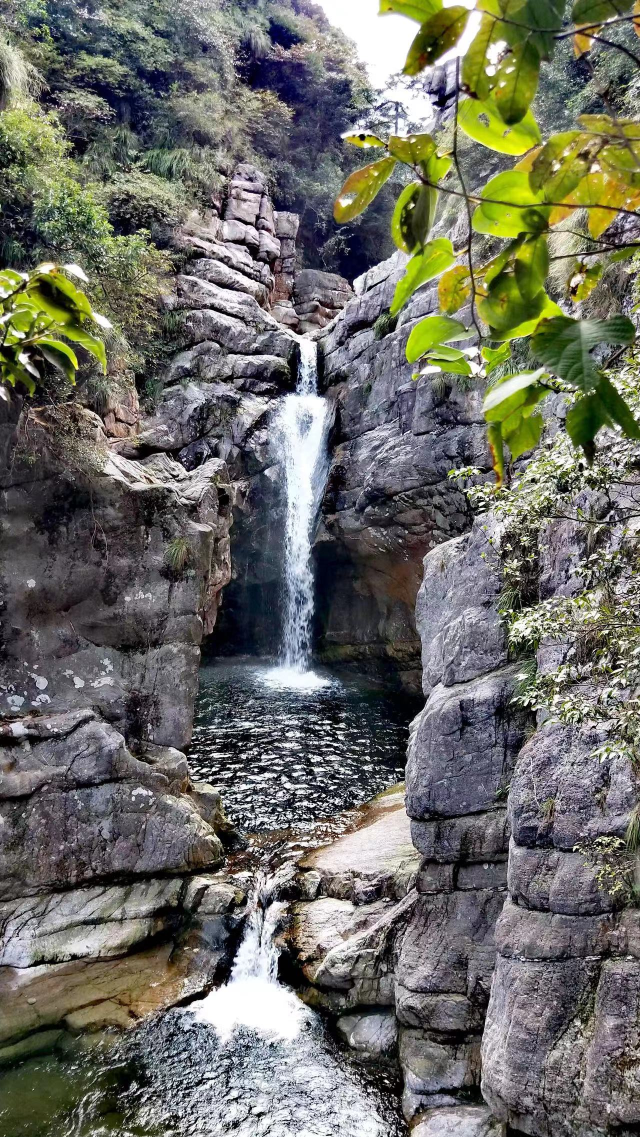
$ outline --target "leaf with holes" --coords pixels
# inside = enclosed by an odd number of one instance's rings
[[[403,72],[410,76],[414,76],[433,64],[456,45],[468,22],[469,12],[467,8],[460,6],[454,6],[449,8],[445,8],[430,17],[421,27],[411,46]]]
[[[548,227],[549,207],[544,205],[540,195],[531,189],[528,175],[523,171],[510,170],[498,175],[483,188],[481,195],[481,203],[474,212],[472,220],[473,229],[477,232],[502,237],[516,237],[523,233],[534,233],[538,234]]]
[[[589,171],[602,146],[600,139],[580,131],[568,131],[553,136],[546,142],[535,159],[529,176],[531,188],[536,192],[542,194],[547,201],[561,202],[573,192]]]
[[[375,135],[363,132],[359,133],[347,133],[342,135],[342,139],[348,143],[362,149],[375,148],[385,148],[385,142]]]
[[[392,157],[385,157],[379,161],[354,172],[347,179],[334,206],[334,218],[338,223],[343,224],[352,220],[358,216],[371,204],[390,176],[398,161]]]
[[[433,279],[452,265],[456,261],[450,239],[444,238],[437,238],[425,246],[423,250],[414,256],[408,265],[404,277],[398,282],[390,309],[392,315],[397,314],[415,291],[425,283]]]
[[[389,139],[388,147],[390,154],[408,165],[416,166],[421,162],[426,161],[436,152],[436,144],[430,134],[421,134],[417,135],[411,135],[405,138],[393,136]]]
[[[583,261],[577,265],[569,281],[569,294],[574,303],[579,303],[587,299],[602,277],[604,269],[603,264],[598,262],[587,264]]]
[[[503,121],[491,100],[480,101],[468,98],[460,104],[458,115],[458,123],[462,131],[472,139],[493,150],[505,154],[517,156],[525,154],[529,150],[541,142],[540,130],[530,110],[518,124],[508,125]]]
[[[525,117],[537,90],[541,60],[536,48],[530,41],[526,40],[516,47],[502,60],[497,69],[493,91],[493,99],[498,112],[505,123],[511,125],[519,123]]]
[[[601,344],[628,345],[635,340],[635,328],[631,320],[623,316],[614,316],[607,320],[577,320],[563,316],[543,321],[532,338],[531,347],[534,356],[562,379],[581,391],[589,392],[596,387],[598,379],[598,367],[591,353]]]
[[[405,188],[397,201],[392,220],[392,235],[395,243],[401,250],[412,253],[426,242],[434,219],[437,205],[438,191],[419,182],[415,182]]]

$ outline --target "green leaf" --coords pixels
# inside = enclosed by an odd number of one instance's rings
[[[542,368],[532,372],[525,372],[506,378],[488,391],[483,404],[483,412],[486,416],[488,412],[501,407],[515,395],[539,383],[540,378],[547,372]],[[515,403],[512,403],[510,409],[505,409],[505,414],[499,414],[493,417],[494,421],[500,421],[507,413],[511,413],[515,406],[520,406],[523,399]]]
[[[526,0],[524,7],[519,10],[517,20],[527,25],[534,33],[524,33],[537,50],[540,56],[545,60],[549,60],[553,57],[555,46],[554,34],[560,31],[562,27],[566,8],[566,0]]]
[[[392,236],[397,246],[405,252],[414,252],[416,248],[423,246],[427,239],[434,219],[437,206],[438,192],[435,188],[422,185],[422,183],[416,182],[406,187],[401,194],[396,205],[392,219]]]
[[[490,15],[484,14],[481,19],[479,29],[463,58],[461,70],[461,80],[463,88],[482,100],[488,98],[495,83],[495,76],[488,74],[488,69],[493,65],[489,50],[504,39],[503,28],[500,22]]]
[[[520,170],[510,170],[496,176],[481,191],[481,203],[474,212],[472,220],[473,229],[477,232],[503,237],[516,237],[523,233],[534,233],[538,234],[548,227],[550,208],[542,203],[539,195],[531,189],[527,172]]]
[[[380,0],[379,14],[398,13],[414,20],[421,24],[425,22],[428,18],[437,13],[442,7],[442,0]]]
[[[588,392],[596,388],[598,377],[598,368],[590,352],[603,343],[626,345],[635,340],[635,329],[631,320],[622,316],[614,316],[607,320],[577,320],[563,316],[541,322],[532,339],[531,346],[534,356],[560,377],[577,389]]]
[[[420,286],[437,276],[454,263],[455,256],[451,242],[448,238],[437,238],[424,247],[422,251],[414,256],[407,266],[405,276],[398,282],[390,309],[391,316],[397,314],[407,301]]]
[[[346,133],[341,136],[344,141],[361,149],[376,148],[385,148],[385,142],[373,134],[362,132],[360,133]]]
[[[69,324],[64,326],[61,330],[65,337],[75,343],[77,343],[90,352],[100,363],[106,373],[107,362],[105,347],[103,342],[98,338],[85,331],[79,324]]]
[[[52,304],[62,306],[75,317],[79,315],[91,317],[92,313],[90,304],[86,296],[76,288],[74,284],[57,271],[54,270],[48,273],[36,272],[27,290],[31,296],[35,288],[39,293],[48,296]]]
[[[46,360],[64,374],[71,384],[75,384],[75,380],[78,363],[77,357],[70,347],[59,341],[43,339],[37,342],[37,349]]]
[[[464,357],[454,360],[450,360],[445,358],[440,355],[433,355],[429,354],[426,358],[426,363],[431,366],[439,367],[442,372],[446,374],[458,374],[468,376],[472,375],[472,369],[470,363]]]
[[[386,157],[353,173],[346,181],[334,206],[334,218],[338,223],[343,224],[352,220],[363,212],[375,198],[392,173],[396,165],[396,159],[392,157]]]
[[[417,166],[420,162],[428,160],[436,152],[436,144],[430,134],[420,134],[418,135],[411,135],[405,138],[393,136],[389,139],[388,148],[390,153],[399,160],[412,166]]]
[[[538,294],[544,286],[549,270],[549,255],[547,239],[544,235],[526,239],[520,247],[515,259],[514,266],[515,276],[520,292],[525,299],[531,299]]]
[[[545,144],[535,159],[529,176],[532,189],[540,193],[549,201],[561,202],[573,192],[588,172],[601,144],[599,138],[577,131],[569,131],[552,136]]]
[[[458,115],[458,124],[465,134],[486,147],[504,154],[521,155],[540,143],[541,137],[538,126],[531,112],[527,113],[519,123],[510,126],[502,120],[493,103],[489,99],[483,102],[471,99],[467,99],[460,104]]]
[[[503,121],[510,125],[517,124],[523,120],[536,93],[540,68],[540,56],[536,48],[528,39],[511,51],[502,61],[497,70],[493,87],[493,97],[494,103]]]
[[[516,461],[521,455],[535,448],[538,444],[543,431],[544,423],[543,417],[539,414],[528,416],[519,416],[511,427],[508,422],[502,425],[502,435],[510,451],[512,461]]]
[[[598,381],[597,392],[609,416],[620,426],[627,438],[640,439],[640,425],[635,418],[630,408],[615,387],[605,375],[601,374]]]
[[[461,5],[442,9],[431,16],[424,22],[412,44],[403,70],[406,75],[414,76],[433,64],[456,45],[466,26],[469,16],[469,10]]]
[[[449,171],[452,165],[452,157],[448,154],[443,155],[433,154],[428,160],[421,163],[422,169],[425,176],[431,183],[438,184],[446,175]]]
[[[438,291],[439,304],[441,311],[447,314],[452,314],[458,311],[472,294],[470,270],[464,266],[456,266],[443,274],[439,282]]]
[[[457,340],[470,338],[474,335],[473,331],[466,328],[461,322],[446,316],[431,316],[421,321],[412,331],[407,342],[406,357],[409,362],[415,362],[432,349],[442,344]]]
[[[575,447],[583,447],[590,459],[593,453],[593,441],[599,430],[610,423],[609,417],[603,403],[597,394],[593,393],[584,397],[579,398],[567,413],[566,422],[566,429]]]
[[[511,358],[511,347],[509,343],[505,342],[495,349],[486,346],[481,349],[481,355],[486,364],[485,369],[487,377],[500,366]]]
[[[572,19],[575,24],[590,24],[603,22],[609,18],[624,14],[630,10],[633,0],[575,0],[572,11]]]

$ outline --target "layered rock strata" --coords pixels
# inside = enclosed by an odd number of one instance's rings
[[[229,829],[217,794],[209,786],[192,783],[182,748],[190,741],[202,636],[214,625],[221,591],[229,578],[230,484],[225,463],[213,458],[191,474],[164,454],[133,462],[110,450],[99,418],[81,407],[22,411],[18,400],[1,406],[3,528],[0,537],[0,577],[3,603],[0,683],[0,985],[1,993],[0,1054],[9,1059],[52,1044],[61,1028],[130,1021],[150,1009],[172,1002],[212,979],[224,952],[173,954],[198,908],[188,878],[220,866]],[[220,949],[236,932],[233,918],[217,930]]]
[[[406,260],[400,253],[355,282],[356,296],[319,338],[326,391],[337,407],[334,445],[317,546],[321,649],[325,659],[377,671],[418,693],[420,689],[420,641],[415,622],[415,603],[422,576],[422,562],[427,550],[469,528],[470,516],[464,496],[448,476],[452,468],[469,465],[490,469],[479,392],[435,383],[431,377],[413,378],[415,368],[405,360],[407,336],[420,318],[438,309],[436,288],[428,285],[417,292],[394,326],[387,313]]]

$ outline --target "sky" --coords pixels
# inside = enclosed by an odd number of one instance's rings
[[[360,57],[367,65],[371,79],[375,87],[384,87],[389,76],[401,70],[405,61],[408,49],[417,31],[417,25],[403,17],[392,14],[378,16],[379,0],[318,0],[332,24],[340,28],[357,44]]]

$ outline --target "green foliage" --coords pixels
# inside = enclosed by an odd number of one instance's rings
[[[605,344],[629,348],[637,337],[634,323],[622,314],[603,319],[567,316],[546,291],[551,274],[557,277],[554,229],[569,224],[583,257],[567,268],[566,293],[575,304],[584,304],[614,262],[637,247],[619,222],[624,215],[635,216],[640,202],[640,121],[618,114],[607,87],[599,87],[601,106],[590,108],[588,98],[570,94],[578,114],[575,128],[543,138],[532,109],[544,65],[550,66],[558,44],[572,37],[576,59],[595,52],[601,24],[617,15],[607,47],[637,65],[639,57],[622,41],[637,29],[637,14],[623,27],[632,0],[576,0],[571,12],[575,27],[565,26],[566,0],[476,0],[480,20],[458,66],[462,99],[456,95],[455,122],[445,150],[428,134],[405,138],[350,136],[346,140],[381,152],[376,163],[351,175],[335,207],[338,221],[362,211],[375,198],[382,170],[387,178],[398,161],[410,168],[414,180],[401,192],[392,221],[392,235],[399,248],[414,254],[397,288],[391,311],[397,313],[423,283],[440,275],[438,294],[442,315],[429,317],[413,329],[407,344],[407,361],[423,363],[420,374],[430,374],[447,360],[453,372],[487,377],[508,360],[510,341],[530,340],[530,352],[545,368],[503,377],[487,395],[484,408],[498,486],[505,476],[505,445],[512,461],[538,446],[544,426],[539,406],[550,392],[577,392],[565,420],[569,437],[592,461],[597,433],[605,426],[620,428],[628,438],[640,438],[640,425],[626,400],[602,371]],[[443,5],[440,0],[382,0],[380,12],[395,11],[421,23],[405,64],[406,74],[417,75],[458,43],[469,21],[467,8]],[[464,247],[457,252],[440,238],[427,244],[440,194],[451,195],[465,207],[472,223]],[[470,193],[466,175],[482,164],[482,149],[466,154],[466,172],[460,162],[462,135],[500,155],[521,157],[516,166],[493,175],[484,186]],[[477,335],[482,363],[475,371],[466,352],[442,348],[448,341]],[[495,254],[487,263],[481,261],[491,243]],[[451,320],[460,311],[467,312],[464,322]]]
[[[177,574],[181,574],[185,569],[189,563],[193,555],[191,547],[187,539],[183,537],[179,536],[170,541],[165,552],[165,560],[171,571]]]
[[[8,269],[0,273],[0,384],[13,387],[19,384],[32,396],[43,382],[50,366],[60,373],[70,385],[74,385],[79,364],[75,351],[65,340],[79,346],[95,357],[106,371],[106,356],[103,342],[86,326],[97,323],[108,330],[109,322],[94,312],[87,297],[68,279],[70,275],[86,280],[83,272],[76,265],[66,265],[63,271],[53,265],[41,265],[33,273],[18,273]],[[6,391],[0,385],[0,395],[6,398]]]

